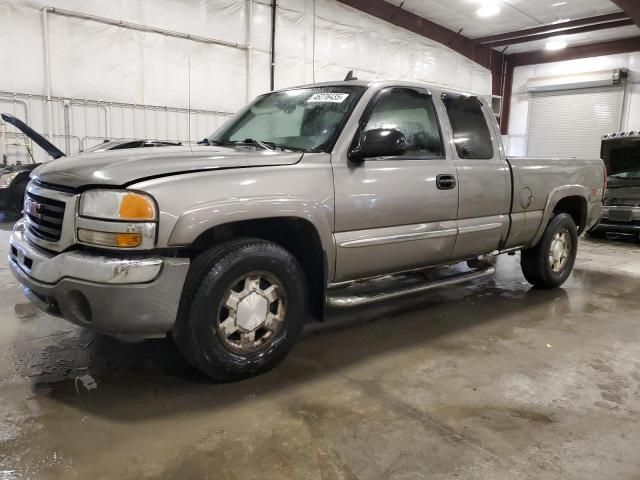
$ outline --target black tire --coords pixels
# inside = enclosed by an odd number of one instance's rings
[[[292,348],[306,319],[307,305],[305,277],[297,260],[287,250],[273,243],[255,239],[239,239],[220,245],[202,253],[192,262],[183,292],[173,337],[182,353],[192,365],[217,381],[233,381],[263,373],[278,364]],[[272,332],[265,327],[254,334],[258,342],[265,343],[254,351],[241,351],[232,338],[227,336],[220,325],[226,308],[225,300],[235,285],[244,285],[244,279],[257,274],[260,282],[266,277],[274,284],[281,297],[275,307],[284,309],[278,332]],[[236,315],[240,319],[238,303]],[[227,309],[227,320],[232,313]],[[244,334],[242,330],[238,330],[239,336]],[[268,309],[274,305],[269,303]]]
[[[11,210],[15,215],[20,216],[22,212],[24,203],[24,199],[28,182],[28,178],[21,181],[12,189],[10,197],[11,197],[10,204],[11,202]]]
[[[598,239],[605,239],[606,237],[606,231],[601,230],[597,229],[592,229],[591,231],[587,232],[587,236],[591,238]]]
[[[521,266],[523,274],[528,282],[539,288],[550,289],[560,287],[567,279],[572,271],[577,253],[578,241],[577,228],[573,219],[569,214],[561,213],[552,218],[548,224],[542,237],[538,244],[532,248],[522,251],[521,260]],[[559,234],[564,235],[565,231],[570,241],[570,248],[565,262],[557,264],[557,270],[553,268],[549,257],[554,239]]]

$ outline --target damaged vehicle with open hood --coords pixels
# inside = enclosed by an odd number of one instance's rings
[[[21,213],[23,206],[26,187],[29,181],[30,173],[41,164],[35,161],[29,148],[27,149],[31,162],[0,166],[0,212],[15,214]],[[90,153],[123,149],[180,145],[180,142],[137,139],[110,139],[86,149],[79,153]],[[63,152],[32,128],[13,115],[2,113],[1,117],[3,121],[15,127],[39,146],[54,160],[66,156]]]
[[[615,233],[632,234],[640,241],[640,131],[629,131],[616,133],[605,136],[602,141],[601,155],[607,167],[608,181],[601,221],[591,233],[598,234],[603,234],[608,232]]]
[[[573,270],[580,234],[594,226],[600,215],[604,183],[604,166],[600,159],[509,158],[505,155],[496,118],[487,99],[431,85],[406,82],[351,80],[290,88],[264,94],[235,115],[199,145],[103,152],[60,159],[37,167],[27,188],[23,220],[17,223],[11,237],[9,265],[30,300],[47,311],[82,326],[121,337],[142,338],[170,335],[191,364],[217,380],[234,380],[267,371],[287,355],[307,319],[322,320],[328,310],[369,305],[489,276],[495,272],[495,255],[520,251],[524,278],[539,288],[559,288]],[[466,262],[467,267],[441,268]]]

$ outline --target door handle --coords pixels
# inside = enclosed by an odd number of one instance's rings
[[[457,183],[454,175],[448,174],[440,174],[442,175],[437,175],[436,180],[436,184],[438,189],[443,190],[447,190],[454,189]]]

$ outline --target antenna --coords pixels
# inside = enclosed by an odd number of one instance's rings
[[[191,58],[189,55],[188,60],[188,138],[187,140],[190,145],[191,139]]]
[[[357,80],[357,76],[356,78],[353,73],[354,73],[353,70],[350,70],[344,79],[344,81]]]

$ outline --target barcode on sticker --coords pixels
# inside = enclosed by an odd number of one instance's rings
[[[341,103],[350,95],[345,93],[316,93],[310,97],[307,103]]]

